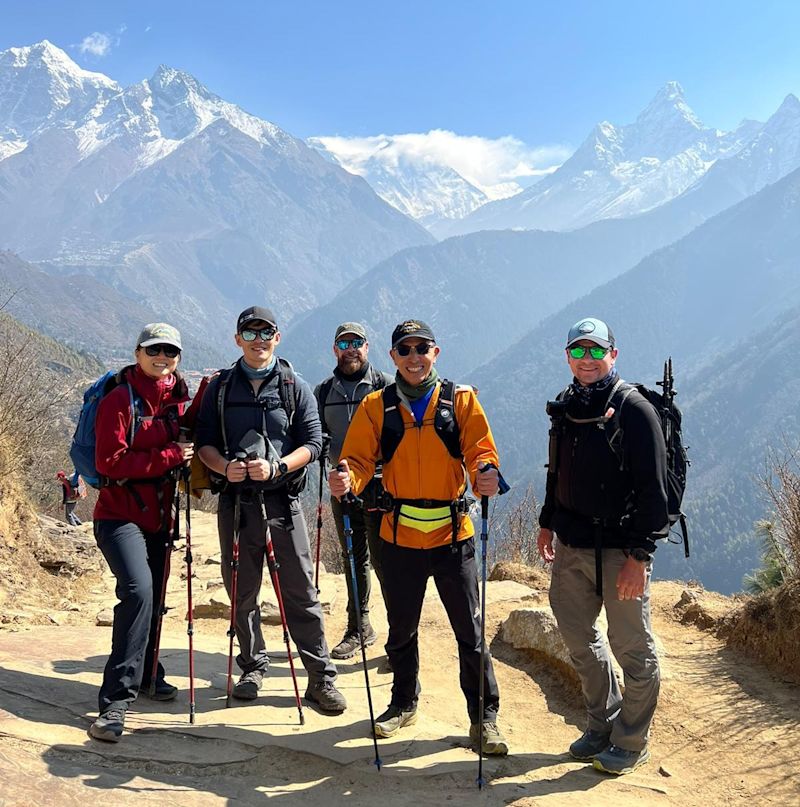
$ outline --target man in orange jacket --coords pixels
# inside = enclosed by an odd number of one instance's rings
[[[472,387],[456,387],[440,379],[434,365],[440,352],[430,327],[419,320],[407,320],[394,328],[390,355],[397,369],[395,383],[365,397],[351,421],[340,456],[340,465],[328,475],[332,496],[360,493],[374,475],[376,460],[383,459],[383,485],[393,501],[381,524],[381,553],[389,629],[386,649],[394,674],[390,706],[375,722],[375,736],[390,737],[416,721],[420,690],[419,676],[418,628],[427,580],[432,576],[453,628],[459,651],[460,681],[471,723],[470,740],[476,747],[482,721],[483,754],[505,755],[509,749],[498,727],[499,693],[488,648],[485,657],[483,714],[479,714],[481,637],[479,589],[473,530],[466,493],[468,480],[477,496],[492,496],[498,492],[497,450],[484,412]]]

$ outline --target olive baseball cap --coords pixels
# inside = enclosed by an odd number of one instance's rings
[[[367,335],[365,327],[361,324],[356,322],[345,322],[337,327],[334,338],[335,342],[342,336],[346,334],[352,334],[367,340]]]
[[[152,345],[161,344],[171,345],[182,351],[181,337],[179,331],[172,326],[166,323],[150,323],[143,328],[139,335],[137,342],[137,347],[147,347]]]
[[[615,337],[610,327],[604,321],[594,318],[584,318],[575,323],[569,330],[566,347],[568,348],[577,342],[584,340],[593,342],[602,347],[607,348],[613,348],[615,345]]]

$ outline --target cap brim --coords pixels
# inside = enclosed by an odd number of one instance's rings
[[[173,346],[182,351],[182,345],[176,341],[168,338],[153,338],[140,343],[138,347],[146,347],[159,344],[163,344]]]
[[[590,333],[586,335],[582,335],[574,339],[567,343],[566,348],[567,349],[579,342],[585,341],[589,341],[602,347],[607,348],[613,348],[613,344],[607,340],[592,336]]]

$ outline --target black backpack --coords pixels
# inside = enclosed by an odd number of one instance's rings
[[[318,405],[321,421],[324,429],[324,420],[323,416],[325,407],[332,406],[352,404],[352,401],[341,401],[328,403],[328,398],[334,382],[334,376],[332,376],[320,385],[318,399]],[[372,391],[376,391],[384,388],[386,384],[385,378],[382,373],[378,371],[370,364],[369,371],[369,381]]]
[[[296,408],[296,379],[293,367],[289,361],[281,357],[276,357],[280,379],[279,388],[279,395],[282,407],[286,413],[290,431],[293,427]],[[251,408],[259,403],[227,403],[226,398],[228,385],[236,369],[235,365],[219,372],[219,379],[217,391],[217,407],[223,444],[223,453],[227,458],[229,449],[225,425],[224,414],[226,406]],[[287,476],[286,486],[291,496],[298,496],[306,486],[307,466]],[[220,479],[218,474],[211,473],[212,492],[218,492],[225,487],[225,482]]]
[[[622,423],[622,412],[625,401],[633,391],[637,392],[654,407],[659,418],[666,446],[667,464],[667,502],[670,527],[680,523],[685,556],[690,557],[686,517],[681,508],[686,486],[687,471],[690,464],[682,437],[682,412],[674,401],[676,395],[671,358],[664,363],[664,379],[656,384],[662,388],[661,393],[642,384],[617,381],[612,388],[606,408],[613,407],[614,413],[609,419],[597,418],[597,423],[602,423],[610,448],[619,461],[620,470],[624,470],[624,429]],[[557,442],[560,432],[560,421],[565,415],[565,406],[554,408],[551,402],[547,407],[552,423],[550,433],[549,472],[556,472]],[[570,387],[559,393],[557,401],[565,405],[570,394]]]

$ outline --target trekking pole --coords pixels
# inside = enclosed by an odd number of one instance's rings
[[[166,594],[171,564],[171,555],[172,549],[179,536],[179,523],[180,503],[178,482],[176,477],[173,499],[172,511],[173,515],[173,528],[172,535],[166,533],[165,546],[165,553],[157,623],[154,650],[149,689],[149,694],[151,698],[155,695],[156,687],[163,619],[167,612],[166,603]]]
[[[233,686],[232,681],[233,649],[236,621],[236,609],[239,557],[239,548],[241,509],[241,493],[237,490],[234,501],[234,528],[231,565],[232,572],[231,593],[230,601],[231,613],[230,625],[227,634],[229,638],[229,647],[227,671],[227,685],[226,708],[231,707],[232,690]]]
[[[265,530],[267,561],[278,605],[290,669],[293,682],[300,725],[304,725],[305,721],[300,698],[298,685],[290,642],[288,627],[281,591],[278,570],[279,566],[276,560],[270,527],[268,523],[265,499],[263,490],[260,495],[262,517]]]
[[[320,567],[321,547],[322,525],[323,527],[322,512],[323,486],[325,467],[325,449],[324,447],[319,459],[320,468],[319,487],[319,497],[317,511],[317,516],[316,553],[315,576],[315,585],[317,594],[320,593],[319,579]]]
[[[479,683],[478,748],[479,759],[477,784],[480,790],[486,782],[483,776],[483,735],[485,688],[484,680],[485,674],[485,654],[486,650],[485,633],[486,611],[487,563],[489,497],[484,494],[481,498],[481,601]],[[511,489],[498,471],[498,491],[501,496]],[[495,466],[489,464],[479,469],[479,473]]]
[[[196,705],[195,701],[194,678],[193,633],[194,633],[193,618],[192,573],[191,528],[191,467],[185,466],[183,470],[184,481],[186,488],[186,512],[185,516],[186,538],[186,544],[185,561],[187,565],[187,596],[188,602],[187,631],[189,646],[189,723],[194,725]]]
[[[361,602],[359,596],[352,539],[353,533],[350,517],[350,506],[355,498],[351,492],[343,496],[342,507],[346,548],[350,569],[357,622],[357,628],[360,640],[363,667],[365,679],[371,729],[375,753],[374,763],[380,773],[382,762],[379,755],[377,739],[375,732],[375,720],[367,667],[366,650],[362,625]],[[341,464],[337,470],[343,470]]]
[[[479,679],[478,749],[479,759],[477,785],[480,790],[485,783],[483,775],[483,725],[485,690],[484,684],[485,666],[485,625],[486,603],[487,563],[488,528],[488,517],[489,497],[484,495],[481,499],[481,579],[482,586],[481,595],[480,644]]]

